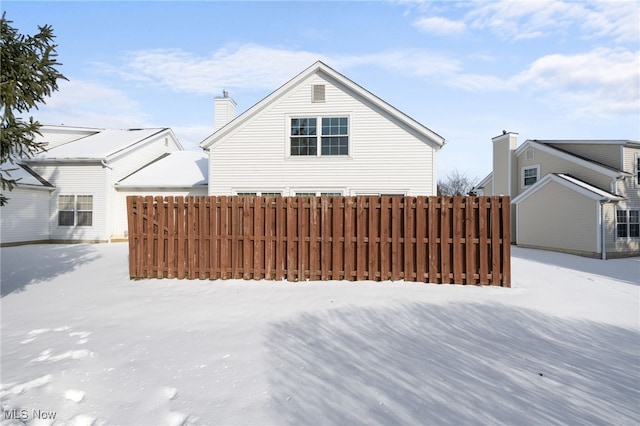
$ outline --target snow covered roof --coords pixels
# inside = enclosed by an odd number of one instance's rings
[[[167,128],[123,129],[106,129],[68,128],[52,126],[44,126],[41,130],[42,136],[36,137],[36,141],[50,144],[48,150],[33,157],[28,161],[51,160],[102,160],[163,131],[172,132]]]
[[[169,154],[124,178],[115,185],[120,188],[126,187],[149,188],[153,187],[158,188],[185,188],[197,186],[203,186],[208,184],[208,157],[207,153],[199,151],[177,151]]]
[[[0,167],[1,172],[0,172],[5,179],[17,180],[18,187],[27,187],[47,189],[53,189],[54,186],[25,165],[20,163],[11,164],[10,162],[4,162]]]

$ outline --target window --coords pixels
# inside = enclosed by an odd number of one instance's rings
[[[299,192],[295,191],[295,196],[302,197],[317,197],[315,196],[327,197],[342,196],[342,192],[309,192],[311,191],[305,192]]]
[[[640,186],[640,154],[637,154],[636,157],[636,171],[635,169],[636,175],[636,185],[639,186]]]
[[[349,155],[349,150],[348,141],[349,137],[348,122],[348,117],[309,117],[305,118],[291,118],[290,146],[290,156],[334,156]],[[318,137],[320,137],[321,148],[318,151]],[[321,125],[318,129],[318,121],[320,121]]]
[[[293,118],[291,121],[291,155],[313,155],[313,156],[317,155],[317,137],[316,118]]]
[[[624,210],[618,209],[616,212],[616,238],[640,238],[640,210]]]
[[[536,183],[539,179],[539,165],[531,166],[522,168],[522,175],[521,186],[524,188],[532,185]]]
[[[60,195],[58,199],[58,209],[59,213],[58,218],[58,226],[92,226],[93,218],[93,195]]]
[[[243,191],[241,192],[236,192],[237,197],[238,196],[253,196],[272,197],[277,197],[282,196],[282,192],[272,192],[250,191]]]
[[[348,155],[348,122],[347,117],[334,117],[330,118],[322,118],[322,155]]]

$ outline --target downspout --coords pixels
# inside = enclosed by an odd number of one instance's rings
[[[110,243],[112,242],[112,229],[111,229],[113,221],[113,205],[115,202],[115,200],[113,192],[115,192],[115,188],[110,185],[110,180],[111,176],[107,174],[110,178],[105,179],[105,201],[107,205],[105,210],[109,211],[109,216],[105,215],[105,226],[108,237],[107,238],[107,242]],[[101,159],[101,165],[109,170],[113,171],[112,167],[106,164],[106,159]]]
[[[605,213],[604,208],[606,201],[602,200],[600,202],[600,218],[601,228],[600,232],[601,236],[601,260],[606,260],[606,228]]]

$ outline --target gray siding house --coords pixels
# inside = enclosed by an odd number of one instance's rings
[[[493,138],[493,171],[473,189],[479,195],[509,195],[512,199],[512,241],[519,246],[548,249],[604,259],[640,255],[640,142],[628,140],[527,140],[517,147],[517,133],[506,132]]]

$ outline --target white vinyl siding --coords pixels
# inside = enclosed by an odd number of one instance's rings
[[[0,244],[15,243],[33,241],[41,241],[49,239],[49,227],[51,191],[47,190],[27,188],[18,186],[6,194],[10,201],[4,206],[0,207]]]
[[[409,188],[410,195],[434,195],[434,149],[416,138],[398,124],[329,82],[317,76],[313,76],[300,84],[289,93],[269,106],[227,138],[219,141],[210,147],[209,195],[232,195],[235,188],[271,188],[282,191],[283,195],[294,195],[296,188],[340,187],[348,191],[354,188],[382,191],[400,188]],[[349,156],[291,157],[288,152],[289,145],[288,138],[291,116],[300,117],[349,117]],[[325,84],[325,103],[311,103],[312,84]]]
[[[109,239],[110,233],[107,229],[107,222],[109,209],[107,201],[108,195],[107,183],[109,179],[109,169],[104,167],[98,162],[89,163],[71,164],[71,163],[43,166],[39,164],[34,164],[30,167],[42,177],[50,182],[55,182],[56,188],[50,200],[50,208],[51,214],[48,220],[50,228],[50,238],[54,240],[87,241],[105,241]],[[60,195],[91,195],[93,205],[92,226],[60,226],[58,222],[59,213],[58,202]]]
[[[555,182],[549,182],[518,204],[517,209],[516,236],[518,245],[522,245],[593,254],[599,251],[597,235],[599,231],[598,220],[598,213],[599,203]]]

